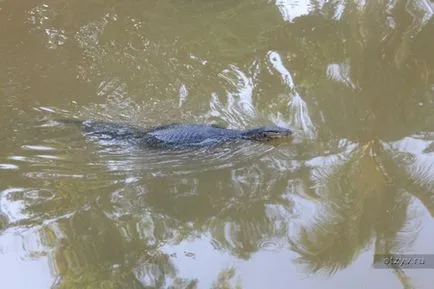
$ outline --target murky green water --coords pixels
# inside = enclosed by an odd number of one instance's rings
[[[434,17],[433,1],[194,1],[129,1],[20,1],[0,0],[0,148],[0,263],[2,288],[249,288],[432,288],[432,269],[379,269],[372,266],[375,254],[405,253],[434,254]],[[77,127],[56,125],[52,120],[69,117],[126,122],[145,127],[174,122],[212,123],[240,129],[272,123],[295,129],[294,140],[270,144],[244,143],[215,150],[179,151],[147,151],[123,144],[114,144],[85,136]]]

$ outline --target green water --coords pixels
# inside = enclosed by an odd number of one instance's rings
[[[2,288],[14,289],[127,288],[333,288],[432,288],[432,270],[411,268],[379,269],[372,265],[375,254],[425,254],[427,267],[434,268],[434,152],[434,2],[425,1],[186,1],[152,0],[132,1],[20,1],[4,0],[0,2],[0,258]],[[295,130],[294,140],[271,144],[246,143],[210,150],[170,152],[142,150],[131,146],[88,137],[76,127],[54,125],[53,119],[70,117],[129,123],[145,127],[175,122],[207,123],[242,129],[275,123]]]

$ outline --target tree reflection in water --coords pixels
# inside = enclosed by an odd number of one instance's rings
[[[282,15],[284,22],[276,16],[276,7],[269,3],[252,5],[250,1],[207,3],[154,1],[119,3],[107,0],[87,15],[81,15],[82,6],[64,1],[48,1],[48,7],[71,6],[59,15],[66,16],[64,28],[71,33],[72,48],[83,57],[75,69],[79,81],[99,84],[98,95],[107,96],[108,104],[89,107],[77,115],[88,116],[89,111],[101,109],[106,117],[121,107],[128,117],[142,118],[141,107],[149,113],[148,123],[169,106],[182,107],[174,114],[178,119],[215,120],[232,126],[253,124],[252,118],[275,118],[287,125],[298,126],[297,119],[288,114],[288,104],[294,96],[300,97],[299,107],[307,105],[317,132],[317,138],[280,146],[253,160],[214,170],[176,175],[156,175],[137,167],[109,168],[106,157],[102,162],[94,145],[84,141],[70,144],[70,166],[60,158],[68,154],[65,143],[58,160],[26,156],[27,166],[23,172],[22,189],[9,191],[4,197],[10,202],[19,204],[25,217],[12,220],[10,215],[0,211],[0,231],[37,227],[57,278],[54,288],[197,288],[202,280],[179,277],[174,258],[162,250],[162,246],[172,246],[209,235],[216,249],[246,261],[261,249],[260,244],[270,240],[278,240],[297,253],[310,272],[326,271],[331,274],[349,266],[371,245],[375,254],[409,252],[420,228],[418,210],[422,206],[434,216],[433,93],[434,45],[432,41],[434,22],[424,1],[368,1],[364,7],[356,1],[329,1],[323,4],[313,3],[307,14],[297,17]],[[213,283],[214,288],[242,288],[242,282],[236,282],[236,268],[226,268]],[[299,197],[315,206],[313,218],[306,218],[295,209]],[[294,86],[284,79],[284,73],[269,63],[270,52],[279,56]],[[180,102],[164,95],[177,96],[179,84],[187,84],[189,97]],[[411,279],[401,270],[395,271],[404,288],[412,288]],[[37,18],[48,11],[26,7],[27,12]],[[151,95],[143,102],[131,100],[130,95]],[[42,31],[45,27],[43,22],[34,22],[34,26]],[[153,113],[145,104],[158,103]],[[198,95],[212,96],[209,103]],[[110,78],[105,71],[122,76]]]

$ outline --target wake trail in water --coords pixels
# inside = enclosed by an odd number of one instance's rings
[[[268,60],[271,65],[281,76],[283,82],[288,88],[288,116],[286,117],[280,113],[272,117],[274,122],[281,125],[284,123],[286,124],[290,123],[290,126],[303,132],[304,136],[309,139],[316,139],[316,129],[309,115],[307,104],[296,90],[294,82],[290,72],[288,70],[283,63],[280,55],[274,51],[270,51],[268,54]]]
[[[116,139],[106,139],[87,135],[83,132],[81,138],[77,138],[69,129],[65,129],[64,124],[80,124],[84,122],[77,119],[46,122],[39,127],[49,131],[45,146],[53,148],[45,153],[47,159],[55,160],[59,163],[51,168],[55,171],[64,164],[66,168],[72,165],[63,158],[58,158],[56,154],[73,156],[81,154],[83,162],[75,165],[84,166],[88,171],[90,167],[105,167],[108,172],[125,173],[137,172],[141,174],[146,173],[152,175],[180,175],[213,170],[231,167],[260,158],[275,147],[253,141],[239,140],[207,147],[178,149],[148,147]],[[64,135],[58,138],[60,128]],[[43,161],[38,157],[35,161]],[[57,136],[49,137],[51,133]],[[69,143],[66,148],[64,142]]]

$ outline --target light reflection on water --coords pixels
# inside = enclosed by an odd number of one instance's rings
[[[378,270],[371,268],[374,253],[397,251],[431,253],[433,233],[433,99],[433,5],[428,1],[190,1],[92,1],[85,4],[66,1],[3,1],[0,5],[0,30],[2,67],[0,89],[2,94],[0,144],[0,266],[10,269],[1,282],[8,288],[91,288],[95,283],[107,288],[238,288],[285,288],[289,285],[302,288],[432,288],[429,270]],[[131,123],[145,127],[175,122],[212,123],[239,129],[274,124],[295,129],[293,141],[267,144],[244,142],[194,150],[153,150],[86,137],[78,128],[58,126],[48,121],[60,117]],[[320,272],[331,274],[322,279]]]
[[[47,141],[52,145],[23,145],[22,148],[26,150],[41,151],[55,151],[56,155],[40,154],[25,157],[30,160],[37,161],[39,159],[56,160],[60,161],[65,158],[66,151],[79,154],[82,149],[82,145],[91,146],[93,151],[89,157],[94,160],[90,163],[94,166],[104,166],[110,171],[126,172],[128,171],[146,173],[153,175],[165,175],[188,174],[233,167],[240,164],[260,159],[269,152],[277,148],[282,143],[290,144],[292,139],[279,140],[268,143],[241,140],[208,147],[175,149],[157,149],[138,146],[126,142],[89,138],[83,134],[80,140],[76,135],[82,135],[78,127],[60,127],[54,129],[72,135],[59,138],[56,134],[51,137],[47,134]],[[38,129],[51,130],[56,126],[44,124]],[[64,141],[68,141],[68,148],[63,147]],[[23,159],[24,157],[15,156],[11,159]],[[42,160],[39,165],[43,164]]]

